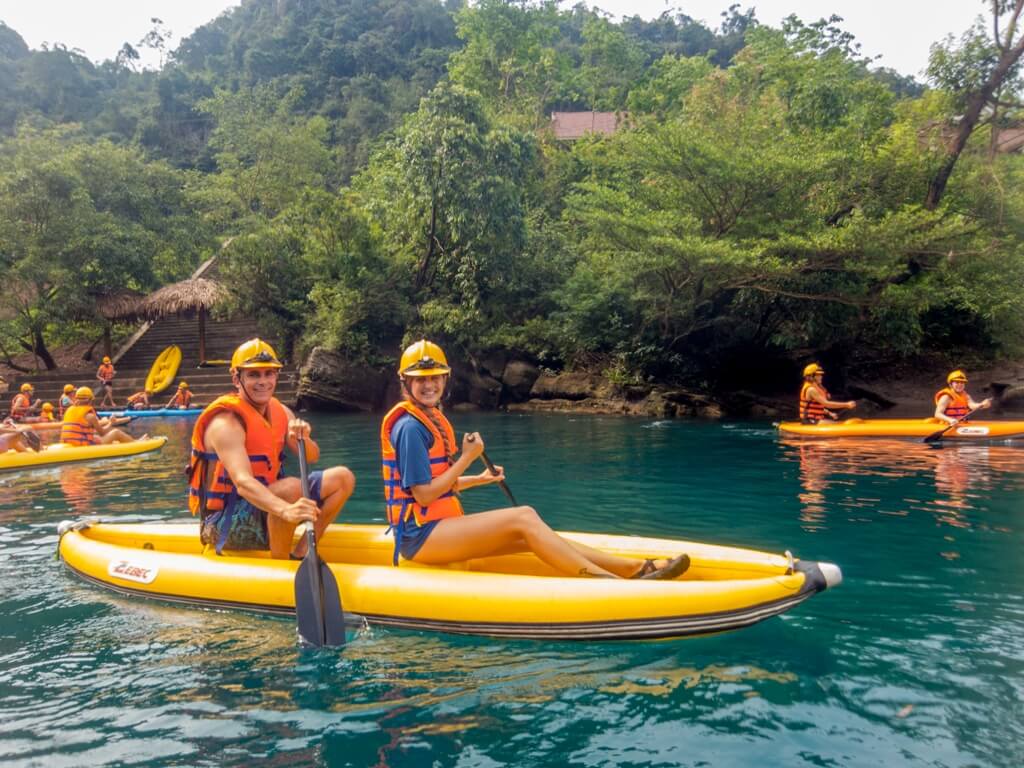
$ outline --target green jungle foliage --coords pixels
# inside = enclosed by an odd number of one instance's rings
[[[989,152],[991,128],[976,130],[935,210],[924,207],[929,182],[948,155],[948,138],[975,70],[984,70],[988,47],[946,41],[933,52],[934,89],[870,65],[834,18],[806,25],[793,18],[774,30],[733,5],[715,31],[681,14],[613,22],[597,10],[542,1],[481,0],[473,5],[432,0],[249,0],[185,38],[159,71],[136,71],[138,52],[127,42],[115,59],[98,65],[59,45],[37,52],[0,24],[0,355],[27,349],[48,360],[47,344],[99,334],[105,324],[96,297],[122,289],[145,291],[183,276],[216,251],[236,309],[268,318],[297,352],[319,344],[374,363],[392,358],[404,340],[427,334],[469,356],[500,350],[554,367],[596,367],[629,378],[749,387],[753,365],[788,367],[811,356],[873,367],[924,352],[980,357],[1018,353],[1024,338],[1022,157]],[[549,128],[555,111],[618,111],[622,128],[614,135],[559,142]],[[160,25],[139,44],[162,49]],[[997,123],[1014,124],[1007,109]]]

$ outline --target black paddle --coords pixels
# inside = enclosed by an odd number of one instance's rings
[[[951,429],[957,426],[967,419],[981,408],[977,408],[970,411],[959,419],[943,428],[927,436],[923,440],[924,443],[929,443],[937,441]]]
[[[498,475],[499,473],[494,465],[486,454],[486,452],[481,452],[481,458],[489,472],[493,475]],[[510,501],[514,506],[519,506],[516,500],[512,494],[506,483],[502,479],[499,484],[501,488]],[[471,437],[469,441],[473,441]]]
[[[344,645],[346,641],[343,610],[336,580],[328,565],[321,561],[317,551],[314,524],[307,521],[305,531],[308,547],[307,552],[296,573],[295,582],[295,603],[297,624],[301,642],[316,647],[336,647]],[[304,498],[310,498],[308,474],[304,438],[297,439],[302,494]]]

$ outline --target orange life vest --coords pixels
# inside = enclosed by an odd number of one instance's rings
[[[455,446],[455,436],[453,428],[446,418],[438,410],[439,419],[445,435],[422,409],[404,399],[391,409],[383,418],[380,434],[382,453],[382,470],[388,523],[396,529],[396,565],[398,538],[406,520],[413,517],[418,526],[436,520],[464,515],[462,505],[451,488],[426,506],[418,504],[411,492],[403,489],[395,449],[391,442],[391,431],[398,419],[407,413],[415,418],[428,429],[433,438],[433,442],[428,452],[432,479],[440,476],[454,463],[454,459],[446,452],[445,444]]]
[[[947,396],[951,399],[943,412],[945,416],[955,419],[962,419],[970,411],[969,398],[966,392],[958,395],[951,387],[946,387],[935,394],[934,401],[937,406],[942,396]]]
[[[129,404],[144,403],[148,403],[148,396],[145,391],[141,391],[129,396],[127,401]]]
[[[62,419],[67,410],[74,404],[72,398],[66,395],[62,395],[59,401],[59,406],[58,404],[60,418]]]
[[[224,509],[230,509],[238,495],[234,484],[215,452],[207,452],[204,441],[206,429],[215,416],[227,412],[234,414],[243,424],[246,435],[245,447],[255,479],[268,486],[280,477],[287,433],[288,415],[283,405],[275,397],[268,402],[266,419],[246,400],[234,394],[219,397],[199,415],[192,434],[190,463],[187,472],[189,476],[189,509],[205,518],[208,514]]]
[[[822,404],[809,398],[808,391],[812,386],[818,389],[825,400],[830,399],[830,395],[821,384],[810,382],[805,382],[802,387],[799,399],[799,416],[801,421],[816,423],[826,417],[826,409]]]
[[[20,421],[25,418],[28,414],[29,409],[31,405],[31,401],[29,397],[22,393],[17,393],[11,401],[10,416],[16,421]]]
[[[101,364],[97,372],[97,377],[105,383],[109,382],[114,378],[115,372],[114,368],[112,364]]]
[[[175,395],[171,402],[171,407],[188,407],[192,398],[192,393],[187,390],[179,390],[175,394]]]
[[[99,441],[94,427],[87,422],[86,418],[89,413],[95,414],[95,408],[91,405],[73,405],[67,409],[64,415],[60,438],[61,443],[72,445],[96,445]]]

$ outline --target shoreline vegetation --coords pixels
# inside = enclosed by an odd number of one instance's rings
[[[1024,159],[1019,152],[1022,32],[1016,4],[933,46],[925,83],[874,66],[836,17],[806,23],[792,16],[774,29],[734,4],[714,30],[680,13],[612,22],[598,11],[549,3],[322,0],[316,4],[247,0],[165,52],[161,22],[138,45],[160,50],[162,70],[139,70],[137,46],[127,42],[113,59],[97,64],[59,44],[31,51],[15,30],[0,24],[0,363],[17,368],[23,352],[52,369],[61,361],[54,351],[126,334],[127,327],[103,316],[104,298],[151,291],[185,277],[214,253],[231,298],[222,311],[257,318],[303,368],[303,402],[358,409],[379,397],[356,385],[377,381],[383,399],[392,383],[384,364],[410,339],[431,337],[471,363],[454,381],[461,406],[673,415],[787,415],[803,365],[814,359],[828,368],[830,389],[881,407],[928,401],[947,370],[962,366],[1007,409],[1019,402],[1024,334]],[[553,112],[613,112],[617,130],[564,141],[551,128]]]

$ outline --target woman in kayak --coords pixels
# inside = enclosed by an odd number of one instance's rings
[[[816,363],[811,363],[805,367],[803,373],[804,381],[799,398],[799,416],[802,423],[815,424],[826,418],[837,420],[839,415],[835,411],[856,408],[856,401],[832,401],[828,392],[823,385],[824,369]]]
[[[947,386],[935,394],[934,398],[935,406],[934,417],[951,425],[963,420],[970,411],[990,408],[992,399],[988,398],[979,403],[973,400],[966,391],[967,378],[963,370],[955,370],[947,376]]]
[[[404,398],[384,416],[381,428],[382,455],[387,517],[395,536],[395,566],[400,553],[406,560],[435,565],[494,555],[531,552],[563,574],[610,578],[674,579],[689,567],[689,558],[684,554],[673,559],[645,560],[615,556],[562,538],[543,522],[533,507],[523,506],[492,510],[465,516],[457,494],[470,488],[504,481],[503,468],[495,467],[496,474],[465,475],[466,471],[482,454],[485,446],[478,432],[465,435],[457,458],[454,430],[441,410],[441,401],[451,371],[441,347],[424,339],[406,348],[398,370]]]

